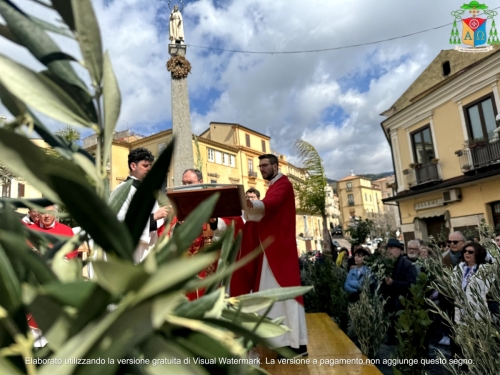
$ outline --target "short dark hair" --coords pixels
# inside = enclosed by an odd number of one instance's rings
[[[199,181],[203,180],[203,176],[201,171],[197,169],[186,169],[183,173],[183,175],[188,172],[192,172],[196,174],[198,181]]]
[[[351,252],[354,256],[354,252],[357,247],[362,246],[361,243],[357,242],[355,242],[351,244]]]
[[[253,188],[251,188],[247,190],[245,194],[249,193],[253,193],[258,197],[256,198],[260,198],[260,193],[257,189]]]
[[[141,161],[147,161],[152,163],[154,160],[154,156],[148,149],[141,147],[131,150],[128,156],[128,166],[130,171],[130,165],[133,163],[137,164]]]
[[[258,157],[259,160],[265,159],[269,159],[269,161],[271,165],[275,164],[279,165],[278,158],[273,154],[265,154]]]
[[[479,264],[484,264],[486,263],[486,259],[487,253],[483,246],[478,243],[474,242],[470,242],[465,245],[463,250],[462,253],[462,260],[464,260],[464,255],[463,257],[466,248],[469,247],[473,247],[473,248],[475,252],[476,263]]]
[[[369,256],[370,254],[366,249],[362,248],[358,248],[354,253],[353,255],[355,256],[356,254],[360,254],[364,257]]]

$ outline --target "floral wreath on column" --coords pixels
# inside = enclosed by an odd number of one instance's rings
[[[168,60],[167,65],[167,70],[171,72],[173,78],[176,79],[186,78],[191,70],[191,65],[189,61],[183,56],[173,56]]]

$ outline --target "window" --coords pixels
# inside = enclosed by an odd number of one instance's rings
[[[248,159],[248,170],[249,172],[253,171],[253,161],[252,159]]]
[[[166,147],[166,143],[164,142],[160,143],[158,145],[158,155],[159,155],[163,152]]]
[[[365,201],[368,201],[368,196],[366,192],[365,195]]]
[[[230,155],[230,167],[235,167],[235,157],[234,155]]]
[[[245,138],[246,144],[247,147],[251,147],[250,144],[250,136],[249,134],[245,134]]]
[[[210,183],[216,184],[217,182],[217,180],[212,179],[211,178]]]
[[[494,131],[497,127],[495,122],[496,112],[493,96],[489,96],[480,99],[465,108],[466,123],[469,137],[470,140],[485,140],[493,138],[495,134]]]
[[[266,150],[266,144],[264,140],[261,141],[262,147],[262,152],[264,152],[265,154]]]
[[[215,162],[218,164],[222,164],[222,153],[219,151],[215,151]]]
[[[18,198],[23,198],[25,195],[25,185],[23,184],[18,184]]]
[[[354,198],[353,194],[348,194],[348,204],[351,206],[355,205],[354,204]]]
[[[431,127],[427,126],[423,128],[416,131],[411,134],[412,143],[414,159],[416,163],[427,164],[431,162],[431,160],[435,158],[435,154],[433,146],[430,128]]]
[[[229,155],[226,153],[224,153],[223,156],[223,165],[224,165],[228,166],[229,164]]]
[[[451,70],[450,62],[448,61],[444,61],[442,65],[443,76],[448,76],[450,74]]]
[[[372,196],[371,195],[369,196],[370,202],[372,202]]]
[[[209,148],[208,149],[208,161],[213,162],[214,162],[215,158],[215,153],[213,149]]]
[[[347,182],[346,186],[346,190],[348,191],[352,191],[352,182]]]
[[[3,184],[2,189],[2,197],[9,197],[10,199],[11,193],[10,195],[11,189],[11,182],[9,179],[9,181]]]

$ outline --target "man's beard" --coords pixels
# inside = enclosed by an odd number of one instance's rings
[[[270,181],[274,178],[275,178],[278,173],[277,171],[274,175],[273,173],[269,178],[269,176],[265,177],[263,177],[264,180],[269,181]]]
[[[408,256],[408,258],[415,259],[416,259],[418,255],[417,254],[409,253]]]

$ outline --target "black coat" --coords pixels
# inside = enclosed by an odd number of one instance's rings
[[[411,284],[416,284],[417,272],[414,264],[405,257],[400,256],[396,261],[391,277],[393,281],[391,285],[387,285],[384,280],[382,287],[382,293],[384,297],[389,299],[386,305],[386,311],[393,312],[400,310],[402,306],[399,301],[399,297],[402,296],[406,297],[408,296]]]

